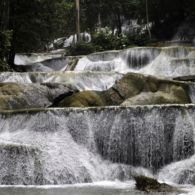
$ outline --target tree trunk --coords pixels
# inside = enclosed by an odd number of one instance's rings
[[[77,41],[79,43],[81,39],[80,32],[80,0],[75,0],[76,2],[76,27]]]
[[[98,28],[101,28],[102,24],[101,19],[101,14],[99,10],[98,15]]]
[[[122,24],[121,19],[120,10],[118,10],[117,13],[117,27],[118,35],[119,37],[122,33]]]
[[[10,4],[9,0],[2,0],[0,3],[0,12],[1,10],[0,19],[1,19],[0,24],[1,24],[0,26],[0,30],[3,31],[8,30],[9,24],[9,9],[10,5],[8,4]]]
[[[150,40],[152,36],[151,37],[151,33],[149,23],[149,17],[148,4],[148,0],[145,0],[146,6],[146,22],[147,24],[146,25],[149,37]]]
[[[11,43],[11,46],[9,54],[8,61],[9,66],[13,69],[15,69],[15,66],[14,61],[16,52],[15,50],[16,34],[17,30],[16,26],[15,22],[16,23],[15,19],[16,15],[16,9],[18,5],[18,0],[13,0],[15,1],[10,1],[9,8],[9,29],[13,31]]]
[[[98,5],[99,3],[99,7],[98,10],[99,8],[98,13],[98,28],[101,28],[102,27],[101,14],[101,1],[99,0],[99,1]]]

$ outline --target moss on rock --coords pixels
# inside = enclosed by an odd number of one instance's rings
[[[130,98],[126,100],[121,104],[122,106],[139,105],[143,105],[148,104],[146,105],[159,104],[180,104],[189,103],[189,100],[185,92],[181,87],[173,86],[172,86],[169,93],[164,92],[160,91],[154,93],[150,92],[144,92],[134,97]]]
[[[102,98],[101,95],[98,94],[98,92],[89,91],[86,91],[82,92],[76,93],[71,96],[67,97],[61,102],[60,102],[59,106],[62,107],[82,107],[99,106],[105,106],[106,104]]]
[[[156,104],[181,104],[192,103],[188,94],[188,86],[186,83],[173,81],[171,80],[159,79],[155,77],[151,76],[145,76],[140,74],[132,73],[128,73],[115,83],[114,86],[105,91],[101,92],[93,91],[86,91],[77,93],[65,98],[62,102],[60,102],[58,106],[67,107],[76,107],[105,106],[118,105],[127,106],[133,105]]]
[[[160,183],[155,179],[144,176],[135,176],[134,179],[135,177],[136,184],[136,188],[141,191],[150,192],[182,192],[176,188],[164,183]]]
[[[19,94],[22,90],[22,89],[18,84],[14,83],[0,83],[0,95],[15,95]]]

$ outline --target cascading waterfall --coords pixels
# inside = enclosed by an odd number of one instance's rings
[[[121,77],[122,79],[123,74],[119,73],[111,72],[89,72],[91,71],[83,72],[77,72],[67,71],[65,72],[55,72],[51,73],[37,72],[22,73],[14,72],[16,73],[8,72],[0,73],[0,82],[12,82],[24,84],[26,83],[30,84],[32,83],[36,84],[43,83],[62,83],[66,85],[70,85],[76,87],[79,91],[88,90],[102,91],[107,89],[114,85],[115,81],[120,79]]]
[[[191,75],[195,74],[194,62],[194,58],[191,57],[191,53],[193,52],[194,48],[189,47],[189,48],[178,47],[156,48],[143,48],[133,48],[121,51],[117,51],[109,52],[109,57],[107,58],[104,57],[107,53],[92,54],[81,59],[79,61],[74,71],[92,70],[105,71],[115,71],[124,73],[129,72],[134,72],[153,75],[156,76],[175,77],[182,76]]]
[[[58,185],[121,180],[120,181],[132,180],[135,175],[155,176],[161,181],[179,184],[195,184],[195,135],[195,104],[173,104],[172,99],[189,99],[191,103],[195,103],[195,86],[193,82],[170,81],[176,77],[191,76],[195,75],[195,66],[194,47],[167,47],[163,48],[157,47],[139,47],[118,51],[110,51],[91,54],[87,56],[71,57],[64,57],[62,53],[36,54],[27,55],[18,53],[15,60],[18,72],[0,72],[0,100],[2,104],[0,115],[0,185]],[[170,104],[166,105],[120,106],[95,107],[89,108],[52,108],[57,98],[81,93],[87,91],[98,92],[88,99],[93,102],[93,98],[102,95],[109,100],[109,96],[120,99],[122,103],[127,95],[135,93],[135,98],[145,101],[144,96],[155,99],[158,95],[158,100],[170,100]],[[160,77],[168,77],[161,80],[153,77],[145,77],[140,74],[145,74]],[[121,80],[127,72],[132,72],[125,80]],[[126,91],[130,85],[130,93]],[[12,110],[20,107],[21,110]],[[5,87],[11,87],[10,91]],[[125,82],[122,86],[120,82]],[[109,93],[104,93],[110,89]]]
[[[101,181],[101,180],[128,179],[137,174],[150,174],[147,170],[135,168],[133,166],[144,167],[156,171],[163,166],[172,162],[188,158],[194,154],[194,126],[193,121],[195,108],[193,105],[185,106],[174,105],[176,106],[138,106],[126,108],[121,107],[82,109],[63,109],[36,111],[36,110],[29,112],[24,111],[18,112],[1,112],[1,120],[0,124],[1,134],[0,140],[1,154],[0,179],[1,184],[35,184],[39,185],[48,184],[60,184]]]
[[[63,55],[61,53],[51,54],[44,54],[40,55],[32,54],[29,56],[22,54],[18,54],[16,57],[15,62],[21,70],[31,72],[41,72],[64,71],[70,70],[79,71],[96,71],[107,72],[109,71],[125,73],[130,72],[134,72],[152,75],[156,76],[169,77],[174,77],[194,75],[195,73],[194,65],[195,59],[193,54],[195,49],[192,47],[166,47],[168,48],[151,47],[145,48],[139,47],[137,48],[132,48],[120,51],[113,51],[103,52],[91,54],[87,56],[77,58],[77,59],[66,57],[60,57]],[[74,62],[77,66],[75,68]],[[78,63],[75,62],[78,60]]]

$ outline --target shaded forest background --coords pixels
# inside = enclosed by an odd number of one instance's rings
[[[178,30],[181,25],[186,24],[193,25],[195,18],[195,0],[112,0],[80,0],[80,11],[81,15],[80,19],[81,25],[81,32],[86,31],[93,35],[95,43],[102,42],[101,48],[98,50],[115,49],[119,49],[125,45],[126,46],[137,44],[138,45],[143,45],[148,41],[154,41],[171,40]],[[13,64],[14,54],[20,52],[32,52],[43,51],[46,45],[55,39],[61,37],[66,37],[76,33],[76,26],[75,22],[76,18],[75,5],[75,0],[0,0],[0,63],[6,68],[6,63]],[[126,34],[124,39],[122,32],[122,26],[129,21],[132,21],[136,20],[138,25],[142,25],[150,24],[151,38],[148,34],[147,30],[143,32],[138,28],[134,34]],[[97,37],[97,29],[100,28],[107,27],[111,33],[110,37],[100,37],[102,36]],[[114,42],[114,45],[108,45]],[[148,15],[148,22],[147,19],[147,13]],[[105,45],[109,46],[104,48]],[[110,38],[110,43],[108,40]]]

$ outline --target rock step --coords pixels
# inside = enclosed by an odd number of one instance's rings
[[[173,80],[180,81],[191,82],[195,82],[195,75],[188,75],[190,76],[177,77],[173,78]]]
[[[150,104],[172,104],[179,103],[177,104],[193,103],[195,100],[195,84],[186,82],[182,82],[164,79],[160,79],[155,77],[132,73],[127,73],[115,82],[111,80],[112,84],[110,88],[106,89],[107,84],[99,83],[102,86],[100,91],[94,89],[94,83],[89,83],[90,79],[83,83],[85,91],[80,90],[78,81],[75,83],[27,83],[28,84],[20,83],[0,83],[0,109],[14,109],[33,108],[60,107],[71,107],[116,106],[124,105],[122,106]],[[96,83],[95,88],[98,86],[98,79],[96,79]],[[92,86],[89,91],[86,87],[91,85]],[[82,84],[81,79],[80,81],[80,87]],[[88,82],[88,85],[84,84]]]

